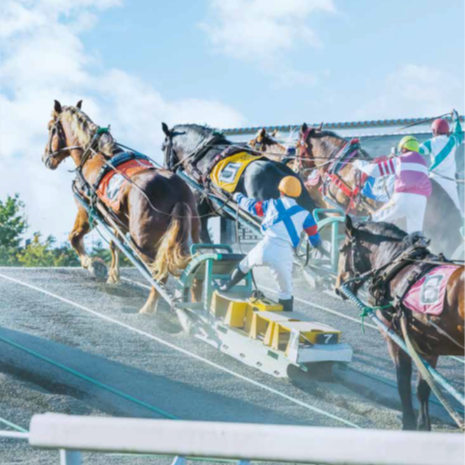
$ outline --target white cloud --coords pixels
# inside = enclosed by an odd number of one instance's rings
[[[18,191],[26,204],[31,230],[39,230],[45,234],[55,234],[61,241],[72,227],[76,208],[71,196],[70,186],[72,175],[66,171],[72,169],[71,160],[52,173],[41,164],[41,157],[48,136],[46,126],[55,98],[66,104],[73,104],[84,98],[84,109],[96,123],[104,126],[111,122],[113,135],[120,141],[161,159],[160,144],[163,138],[160,126],[161,120],[171,124],[185,122],[207,123],[217,127],[239,126],[245,123],[243,116],[232,108],[217,101],[195,99],[168,101],[155,89],[135,76],[122,70],[114,69],[107,70],[84,46],[79,35],[97,22],[99,10],[119,5],[119,0],[22,0],[0,2],[0,54],[2,58],[0,65],[0,198]]]
[[[391,74],[387,76],[384,82],[379,83],[379,94],[371,101],[364,104],[352,115],[354,118],[373,119],[381,118],[412,117],[423,115],[433,116],[445,113],[455,107],[459,112],[463,112],[463,100],[459,97],[464,95],[464,84],[455,76],[441,70],[425,65],[406,64]]]
[[[199,25],[207,34],[215,49],[235,58],[268,66],[283,56],[285,52],[295,47],[297,43],[303,43],[312,47],[321,47],[321,41],[315,32],[308,24],[309,17],[316,12],[334,13],[336,9],[332,0],[210,0],[208,17]]]

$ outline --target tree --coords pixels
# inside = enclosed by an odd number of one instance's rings
[[[56,241],[52,236],[48,236],[44,242],[40,241],[41,236],[40,233],[35,233],[32,240],[26,241],[26,246],[17,252],[17,259],[19,264],[23,266],[29,267],[44,266],[48,267],[61,266],[75,266],[80,264],[76,254],[67,244],[58,248],[54,248],[53,245]]]
[[[24,207],[23,202],[19,199],[19,195],[16,193],[14,197],[8,196],[5,202],[0,200],[0,264],[5,265],[12,265],[17,264],[16,254],[21,242],[23,234],[27,228],[27,222],[23,211]]]

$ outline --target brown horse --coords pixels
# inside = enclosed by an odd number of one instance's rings
[[[347,144],[347,140],[330,131],[323,130],[321,125],[317,128],[309,128],[305,123],[301,126],[297,148],[297,153],[295,170],[300,173],[313,200],[321,207],[334,208],[335,204],[345,211],[366,216],[374,211],[382,205],[372,200],[361,197],[358,193],[362,186],[360,174],[348,163],[339,169],[337,174],[338,180],[328,180],[330,167]],[[358,148],[354,159],[370,160],[369,155],[362,149]]]
[[[332,209],[336,203],[342,210],[361,216],[367,216],[382,208],[384,204],[359,194],[351,205],[351,198],[337,183],[327,179],[325,187],[322,186],[330,166],[348,141],[333,132],[314,128],[308,128],[305,124],[301,127],[298,148],[298,155],[296,159],[300,165],[298,170],[303,177],[310,195],[317,205]],[[423,232],[432,242],[432,248],[436,253],[443,252],[446,256],[451,257],[462,243],[462,236],[460,232],[463,222],[461,214],[445,190],[435,180],[431,179],[433,191],[428,200]],[[352,192],[363,189],[363,178],[350,162],[339,170],[338,175],[341,180]],[[353,160],[358,159],[372,160],[366,151],[359,148]],[[313,170],[318,170],[316,182],[310,182],[307,173]],[[330,204],[327,198],[331,199]],[[438,221],[439,217],[443,221]]]
[[[109,210],[97,198],[96,206],[100,213],[113,227],[117,224],[121,233],[130,237],[132,245],[141,259],[150,269],[154,278],[162,282],[166,281],[169,273],[176,274],[185,267],[189,259],[189,244],[199,241],[200,228],[194,196],[189,188],[179,177],[167,170],[149,167],[129,177],[131,181],[126,183],[121,199],[120,209],[116,211]],[[49,138],[42,160],[47,168],[54,170],[67,158],[71,157],[75,165],[80,185],[92,189],[102,167],[120,151],[109,131],[97,137],[99,127],[81,110],[81,101],[75,106],[63,106],[56,100],[49,127]],[[102,279],[107,276],[106,267],[103,262],[92,258],[87,254],[84,243],[84,237],[91,229],[88,213],[78,202],[78,212],[73,229],[69,236],[71,244],[79,256],[82,266],[98,278]],[[116,283],[120,281],[118,262],[119,252],[114,243],[110,243],[112,259],[107,283]],[[157,306],[158,294],[153,286],[148,299],[140,313],[155,313]],[[84,155],[91,144],[91,156]],[[86,197],[85,189],[80,189]]]
[[[465,270],[463,266],[458,266],[448,280],[441,314],[436,316],[410,311],[402,303],[401,308],[408,316],[408,334],[424,358],[431,366],[435,367],[439,356],[456,355],[464,355],[465,283]],[[387,265],[392,263],[406,250],[411,246],[412,238],[392,224],[363,222],[355,226],[348,215],[346,221],[346,239],[341,249],[336,289],[339,294],[342,285],[358,275],[378,269],[384,270]],[[387,338],[389,350],[396,367],[399,394],[401,399],[403,416],[403,430],[415,429],[415,418],[411,396],[412,359],[389,338]],[[419,266],[418,262],[406,261],[405,265],[385,286],[382,301],[377,300],[376,305],[383,305],[391,303],[394,297],[399,294],[404,282]],[[417,428],[421,430],[431,430],[428,406],[430,387],[419,373],[417,392],[420,407]],[[377,314],[382,321],[401,335],[398,325],[393,317],[395,312],[390,310],[378,310]],[[355,295],[361,285],[361,281],[352,281],[348,286]],[[423,260],[434,261],[438,259],[427,252]],[[371,297],[376,292],[372,286],[370,291]]]
[[[288,164],[293,163],[293,160],[288,160],[289,156],[289,149],[274,139],[278,132],[276,128],[270,135],[265,128],[261,128],[257,133],[254,139],[251,139],[247,144],[256,151],[262,153],[271,160]]]

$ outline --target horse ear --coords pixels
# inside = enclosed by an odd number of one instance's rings
[[[351,217],[347,214],[345,218],[345,222],[346,232],[347,236],[350,238],[354,237],[355,233],[355,228],[352,221]]]
[[[324,122],[321,122],[317,130],[321,132],[323,128]]]
[[[162,129],[165,135],[168,137],[170,136],[170,131],[168,125],[166,123],[162,122]]]
[[[62,107],[59,101],[55,100],[54,101],[54,109],[56,113],[61,113],[62,111]]]
[[[276,127],[271,134],[272,137],[274,137],[278,134],[278,130]]]
[[[83,101],[81,100],[77,102],[76,107],[79,109],[83,108],[82,107],[82,103]]]
[[[261,138],[265,137],[266,133],[266,129],[265,128],[261,128],[263,129],[260,129],[258,133],[258,137],[263,137]]]

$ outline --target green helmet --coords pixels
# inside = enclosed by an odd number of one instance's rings
[[[404,148],[410,151],[415,152],[419,152],[420,146],[418,141],[415,137],[411,136],[406,136],[399,142],[398,146],[398,150],[400,151]]]

